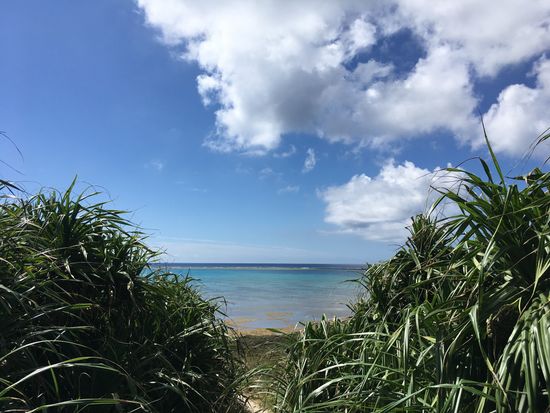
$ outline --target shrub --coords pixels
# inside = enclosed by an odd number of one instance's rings
[[[352,306],[353,316],[348,322],[323,320],[317,324],[306,324],[304,334],[289,345],[287,357],[272,375],[278,379],[271,383],[277,412],[546,412],[550,408],[550,174],[537,169],[523,177],[506,180],[492,151],[493,168],[480,159],[486,178],[461,169],[449,169],[453,173],[461,176],[461,189],[444,191],[440,201],[450,200],[458,212],[455,216],[436,220],[420,215],[413,220],[408,241],[390,260],[366,268],[361,282],[367,291],[366,298]]]
[[[75,198],[70,187],[65,193],[40,193],[27,199],[8,198],[0,207],[0,411],[11,411],[115,412],[124,411],[163,412],[220,412],[239,411],[236,387],[241,373],[230,347],[231,331],[217,318],[218,306],[201,298],[186,279],[149,267],[156,254],[144,244],[144,235],[126,220],[122,211],[108,209],[104,202],[95,202],[97,193],[83,194]]]

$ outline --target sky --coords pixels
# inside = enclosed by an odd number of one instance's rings
[[[98,189],[148,234],[150,244],[164,251],[163,260],[173,262],[367,263],[387,258],[404,242],[410,217],[425,210],[436,196],[430,187],[443,185],[439,169],[458,164],[479,172],[475,157],[487,157],[480,119],[484,119],[490,141],[506,172],[513,177],[541,164],[550,152],[548,145],[539,147],[529,158],[525,157],[536,137],[550,126],[550,2],[537,0],[465,1],[394,0],[376,1],[292,1],[96,0],[92,2],[68,0],[7,0],[0,3],[0,127],[18,147],[22,157],[8,139],[0,139],[0,173],[32,193],[42,188],[66,189],[76,176],[79,190]]]

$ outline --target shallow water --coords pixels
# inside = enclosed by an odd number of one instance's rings
[[[227,303],[225,310],[229,319],[241,329],[268,328],[281,328],[296,325],[299,321],[319,320],[324,313],[330,317],[345,317],[351,314],[347,304],[355,300],[360,292],[357,284],[348,281],[359,278],[357,267],[345,266],[311,265],[261,265],[239,264],[209,264],[191,265],[179,264],[169,267],[170,271],[184,276],[188,274],[195,279],[194,283],[206,298],[224,297]]]

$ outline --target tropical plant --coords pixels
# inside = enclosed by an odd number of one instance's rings
[[[390,260],[367,267],[360,281],[366,290],[366,298],[352,305],[353,315],[349,321],[329,320],[306,324],[303,334],[291,342],[287,356],[270,376],[276,412],[549,412],[550,406],[550,173],[536,169],[522,177],[506,178],[489,144],[492,166],[480,159],[485,178],[461,168],[449,168],[448,172],[460,180],[460,188],[444,189],[438,202],[451,201],[457,213],[450,217],[436,219],[421,215],[413,219],[408,240]]]
[[[27,199],[7,199],[0,207],[0,411],[118,412],[123,411],[166,412],[228,412],[241,410],[236,390],[241,376],[241,367],[231,348],[231,331],[218,317],[218,306],[201,298],[187,279],[150,267],[157,254],[146,246],[144,235],[126,220],[122,211],[109,209],[105,202],[97,202],[98,194],[92,192],[74,196],[72,186],[64,193],[40,193]]]

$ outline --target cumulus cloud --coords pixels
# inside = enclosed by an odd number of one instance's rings
[[[316,165],[317,161],[315,152],[312,148],[308,148],[306,153],[306,157],[304,163],[302,171],[303,173],[307,173],[314,169]]]
[[[522,84],[515,84],[507,87],[500,93],[497,103],[493,104],[484,116],[488,135],[495,151],[507,153],[511,155],[524,155],[536,137],[550,127],[550,60],[543,58],[535,64],[534,73],[537,77],[536,87],[532,88]],[[549,143],[537,148],[537,153],[542,156],[547,156],[550,149]],[[477,146],[483,143],[477,140]]]
[[[200,66],[202,73],[197,77],[198,89],[204,104],[215,107],[217,131],[205,143],[215,150],[261,153],[277,148],[283,135],[289,133],[314,134],[331,141],[377,145],[440,130],[451,131],[462,141],[473,142],[468,137],[476,124],[477,99],[472,87],[474,76],[494,76],[504,66],[523,61],[550,49],[550,2],[543,0],[503,0],[497,4],[470,0],[455,2],[436,2],[425,0],[360,1],[354,0],[323,2],[308,0],[289,2],[270,0],[252,2],[241,0],[227,2],[180,0],[137,0],[149,24],[159,29],[163,39],[168,45],[185,45],[183,58]],[[410,30],[419,41],[425,53],[408,73],[399,73],[391,62],[377,61],[370,53],[373,47],[402,29]]]
[[[521,0],[500,0],[496,3],[489,1],[467,0],[439,2],[428,0],[398,0],[400,14],[404,20],[401,24],[410,26],[431,44],[451,44],[456,51],[470,61],[477,72],[482,75],[494,75],[504,66],[522,61],[548,49],[550,44],[550,4],[545,0],[532,0],[528,2]]]
[[[403,79],[378,81],[367,84],[345,82],[333,85],[324,93],[328,102],[339,102],[339,105],[327,105],[320,122],[329,140],[353,141],[355,136],[363,136],[361,140],[378,144],[382,144],[390,140],[426,133],[442,128],[450,129],[458,135],[466,135],[476,122],[471,114],[477,103],[473,95],[466,62],[459,58],[447,47],[438,47],[430,50],[426,58],[420,59],[411,73]],[[362,70],[360,65],[356,70]]]
[[[410,218],[426,210],[438,194],[429,188],[433,187],[439,188],[450,187],[457,182],[456,177],[447,176],[444,178],[438,173],[439,167],[432,171],[415,166],[411,161],[396,165],[394,161],[390,159],[382,168],[377,176],[372,177],[362,174],[353,176],[350,181],[340,186],[333,186],[319,192],[319,196],[326,204],[325,221],[338,227],[342,232],[356,234],[370,240],[392,242],[402,242],[406,237],[407,233],[406,228],[410,223]]]

